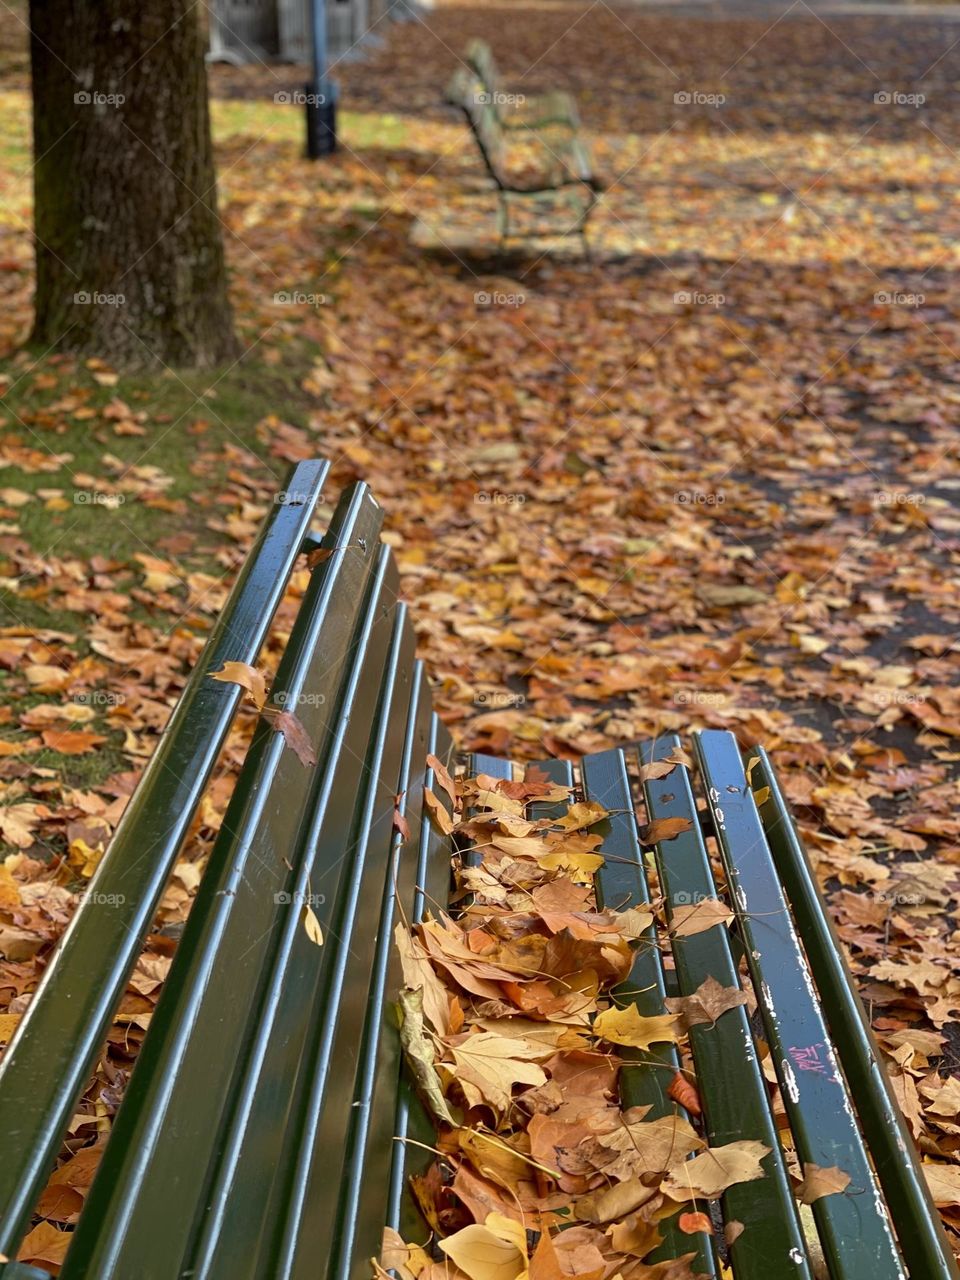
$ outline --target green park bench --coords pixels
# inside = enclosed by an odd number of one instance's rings
[[[464,57],[465,64],[475,73],[479,87],[495,110],[504,129],[540,129],[550,127],[562,127],[576,132],[581,125],[576,101],[567,91],[559,90],[533,96],[513,93],[505,86],[489,44],[482,39],[472,39],[467,46]]]
[[[434,781],[428,755],[453,764],[452,740],[434,712],[392,554],[380,540],[382,511],[362,482],[343,493],[322,539],[312,528],[329,467],[312,460],[296,466],[241,573],[107,850],[0,1064],[0,1254],[15,1257],[103,1043],[242,696],[241,687],[209,678],[228,662],[255,664],[292,572],[312,550],[310,578],[269,696],[268,709],[294,710],[314,751],[315,764],[288,746],[276,715],[261,717],[60,1275],[66,1280],[253,1280],[366,1280],[385,1224],[424,1239],[408,1190],[409,1175],[424,1168],[436,1139],[402,1061],[392,1007],[401,981],[392,935],[395,919],[417,920],[449,894],[451,848],[424,810],[423,793]],[[684,766],[643,784],[648,816],[689,820],[654,856],[668,912],[718,894],[704,840],[717,839],[737,932],[720,925],[672,942],[676,971],[664,972],[659,946],[638,946],[626,996],[645,1015],[661,1014],[666,993],[691,994],[710,976],[726,987],[738,985],[741,946],[758,999],[760,1027],[737,1006],[691,1031],[706,1136],[714,1144],[753,1138],[770,1148],[762,1180],[731,1186],[721,1201],[724,1218],[747,1228],[728,1248],[735,1280],[811,1280],[815,1269],[791,1190],[754,1036],[769,1043],[799,1158],[850,1174],[847,1190],[818,1199],[812,1212],[830,1276],[856,1280],[957,1280],[957,1271],[773,768],[762,750],[742,752],[732,733],[709,730],[693,736],[703,811]],[[599,902],[621,909],[650,900],[628,767],[669,757],[679,742],[671,737],[543,767],[605,808]],[[623,1049],[621,1102],[676,1113],[663,1085],[674,1073],[643,1064]],[[699,1248],[699,1271],[720,1276],[713,1238],[682,1235],[668,1221],[662,1257]],[[509,779],[509,762],[473,756],[466,767]],[[0,1280],[46,1276],[29,1264],[0,1263]],[[303,926],[308,907],[325,933],[320,947]],[[659,1045],[652,1052],[666,1066],[676,1065],[674,1045]]]
[[[488,174],[498,192],[500,245],[511,239],[542,235],[545,229],[552,234],[579,235],[588,256],[587,225],[604,185],[595,173],[587,145],[577,133],[547,137],[542,131],[530,130],[523,138],[537,151],[533,170],[510,170],[510,136],[489,93],[477,87],[477,80],[461,67],[453,76],[447,90],[446,100],[464,113]],[[516,199],[536,205],[538,216],[532,229],[510,222],[511,201]],[[575,205],[572,215],[561,208],[544,209],[546,201],[556,204],[556,196],[572,192]],[[544,227],[540,210],[551,213],[551,225]]]

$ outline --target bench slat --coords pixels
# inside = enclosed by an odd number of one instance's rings
[[[424,1174],[433,1160],[432,1153],[414,1144],[420,1143],[432,1148],[436,1141],[435,1128],[410,1081],[405,1068],[401,1063],[400,1083],[394,1127],[395,1139],[386,1200],[385,1225],[399,1232],[406,1241],[424,1236],[424,1222],[407,1191],[411,1174]],[[416,885],[410,917],[411,924],[420,922],[428,910],[434,914],[446,907],[451,881],[450,859],[452,850],[450,840],[442,835],[426,813],[422,813],[419,834]],[[449,733],[434,713],[431,717],[428,751],[449,767],[452,754],[452,742]],[[428,765],[423,776],[423,786],[437,793],[434,772]]]
[[[336,1234],[327,1273],[331,1278],[369,1280],[370,1258],[379,1252],[384,1222],[384,1188],[389,1182],[392,1164],[397,1083],[401,1064],[394,1000],[402,982],[402,968],[393,935],[397,919],[408,925],[417,890],[418,857],[423,811],[422,799],[431,716],[430,694],[423,666],[419,661],[414,665],[409,708],[397,789],[397,810],[408,822],[410,835],[406,841],[398,830],[392,833],[390,855],[376,938],[376,948],[348,1140],[345,1178],[336,1215]]]
[[[708,730],[695,735],[694,741],[739,926],[745,941],[747,958],[797,1150],[801,1160],[823,1167],[839,1167],[852,1178],[847,1191],[818,1198],[812,1207],[823,1247],[832,1272],[843,1277],[871,1276],[871,1280],[902,1280],[904,1273],[819,1004],[745,774],[735,737],[726,731]]]
[[[754,796],[767,789],[758,809],[778,871],[799,925],[810,965],[824,1002],[823,1007],[842,1068],[849,1082],[880,1181],[900,1230],[900,1246],[912,1274],[933,1280],[956,1280],[960,1275],[890,1084],[844,955],[843,946],[833,926],[769,757],[762,747],[744,754],[758,760],[749,777]]]
[[[325,462],[301,462],[293,471],[237,581],[104,856],[0,1064],[0,1134],[17,1134],[0,1163],[0,1253],[15,1255],[33,1206],[54,1162],[79,1097],[91,1073],[177,855],[194,816],[242,696],[240,687],[207,678],[229,661],[255,664],[311,524],[329,468]]]
[[[237,785],[111,1137],[63,1272],[64,1276],[157,1274],[158,1256],[187,1258],[198,1216],[204,1218],[218,1161],[247,1053],[255,1053],[266,969],[287,918],[296,922],[301,912],[296,864],[302,855],[302,811],[318,780],[329,790],[347,734],[351,755],[363,755],[377,695],[376,683],[359,680],[369,648],[382,669],[391,619],[372,605],[384,589],[392,597],[388,563],[377,553],[381,512],[361,485],[342,498],[323,543],[335,553],[315,570],[270,695],[298,714],[321,760],[316,769],[305,768],[279,735],[261,721]],[[162,1252],[155,1238],[157,1204],[165,1205]],[[352,722],[342,716],[358,693],[361,701]],[[184,1160],[180,1145],[190,1143],[190,1160]],[[349,672],[347,693],[339,692]]]
[[[651,898],[639,840],[633,802],[624,753],[619,748],[584,757],[581,769],[585,799],[600,802],[611,815],[591,830],[604,836],[600,850],[606,860],[596,876],[598,906],[618,910],[650,904]],[[618,1047],[618,1055],[623,1061],[618,1082],[622,1107],[650,1106],[649,1118],[672,1115],[680,1109],[666,1092],[681,1064],[676,1045],[666,1041],[644,1050]],[[666,1014],[666,983],[656,930],[653,924],[645,931],[627,980],[610,994],[619,1008],[633,1003],[642,1017]],[[710,1276],[717,1274],[710,1239],[705,1234],[690,1235],[680,1231],[675,1216],[660,1223],[665,1243],[652,1255],[654,1262],[697,1251],[693,1265],[702,1274]]]
[[[745,1230],[729,1249],[738,1280],[810,1280],[811,1271],[784,1160],[745,1008],[741,1006],[726,1011],[712,1026],[693,1026],[689,1035],[697,1071],[697,1086],[703,1103],[705,1127],[711,1146],[739,1140],[757,1140],[772,1149],[763,1162],[765,1179],[731,1186],[722,1199],[724,1220],[742,1222]],[[691,828],[656,846],[657,867],[670,921],[676,908],[718,896],[701,830],[688,771],[680,764],[664,778],[646,780],[643,785],[649,819],[687,819]],[[682,995],[691,995],[710,976],[727,989],[741,985],[727,927],[719,925],[686,938],[676,938],[671,942]],[[677,735],[667,735],[639,746],[640,764],[667,758],[682,745]],[[730,1089],[732,1066],[736,1064],[737,1090]]]
[[[572,788],[574,783],[573,768],[569,761],[557,759],[537,761],[535,767],[544,772],[552,782]],[[542,802],[531,804],[529,811],[533,818],[539,820],[562,817],[567,811],[568,805],[563,801],[554,803]]]
[[[279,1214],[269,1213],[265,1221],[273,1233],[273,1247],[261,1257],[257,1275],[269,1274],[272,1280],[316,1280],[319,1267],[329,1259],[338,1213],[337,1191],[344,1173],[348,1133],[353,1120],[355,1079],[360,1066],[359,1046],[368,1010],[368,994],[376,980],[377,928],[383,917],[383,896],[393,897],[393,870],[389,854],[393,845],[394,813],[409,710],[415,639],[403,605],[397,611],[376,722],[364,768],[363,795],[359,824],[343,867],[336,908],[324,954],[317,1035],[305,1064],[303,1109],[298,1104],[287,1140],[292,1140],[292,1160],[285,1155],[284,1163],[289,1169]],[[318,832],[318,861],[325,852],[340,860],[342,850]],[[329,1262],[325,1274],[332,1280],[346,1280]],[[379,1186],[381,1199],[387,1176],[385,1161]],[[407,884],[412,896],[413,862]],[[253,1164],[244,1181],[249,1186],[256,1159]],[[379,1248],[379,1229],[372,1250]],[[304,945],[302,930],[296,937]],[[232,1235],[227,1222],[225,1236]]]

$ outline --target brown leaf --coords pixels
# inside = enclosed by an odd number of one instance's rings
[[[667,1089],[667,1095],[692,1115],[698,1116],[702,1115],[702,1109],[699,1094],[695,1086],[678,1070]]]
[[[803,1162],[803,1180],[797,1188],[797,1195],[802,1204],[812,1204],[824,1196],[841,1192],[850,1184],[851,1176],[835,1166],[824,1168],[810,1162]]]
[[[673,909],[671,920],[671,935],[678,938],[689,937],[705,931],[717,925],[726,925],[734,919],[733,914],[722,901],[712,898],[704,898],[693,904],[680,906]]]
[[[266,686],[265,677],[251,665],[240,662],[229,661],[224,663],[223,668],[217,672],[210,673],[211,678],[226,683],[233,683],[239,685],[248,693],[258,710],[262,709],[266,700]]]
[[[395,797],[395,805],[393,815],[393,827],[400,835],[404,842],[408,841],[411,836],[411,832],[409,824],[404,814],[399,807],[403,799],[403,793]]]
[[[639,829],[640,842],[645,846],[650,846],[670,840],[682,833],[691,829],[693,825],[690,819],[681,817],[670,817],[657,819]]]
[[[606,1273],[606,1264],[602,1254],[595,1244],[587,1242],[564,1242],[564,1235],[568,1233],[561,1232],[554,1238],[544,1230],[532,1257],[527,1275],[529,1280],[592,1280],[602,1280]]]
[[[16,1256],[18,1260],[29,1263],[47,1263],[59,1267],[64,1261],[68,1247],[73,1239],[73,1231],[61,1231],[51,1223],[44,1221],[33,1228],[24,1239]]]
[[[713,1025],[722,1014],[731,1009],[748,1003],[748,996],[738,987],[724,987],[713,977],[709,975],[694,993],[688,996],[667,998],[664,1002],[669,1011],[679,1016],[685,1029],[698,1025],[705,1024]]]
[[[433,754],[426,756],[426,764],[433,770],[436,781],[447,794],[455,811],[459,808],[460,801],[455,780],[441,760]]]
[[[549,1057],[550,1050],[522,1039],[482,1032],[471,1036],[449,1050],[457,1068],[457,1079],[472,1106],[483,1101],[499,1112],[505,1112],[510,1107],[513,1087],[517,1084],[539,1086],[546,1081],[546,1074],[534,1060]]]
[[[647,1186],[639,1177],[633,1177],[589,1193],[576,1200],[574,1208],[577,1216],[588,1222],[601,1224],[619,1220],[654,1198],[658,1194],[656,1188]]]
[[[960,1207],[960,1165],[952,1164],[924,1162],[922,1168],[934,1202],[940,1208]]]
[[[444,835],[450,835],[455,828],[455,824],[443,804],[429,788],[424,788],[423,799],[429,813],[435,824]]]
[[[84,730],[59,730],[47,729],[42,732],[41,736],[45,745],[50,749],[66,755],[78,755],[85,754],[107,741],[104,735]]]
[[[275,711],[271,709],[263,713],[277,731],[283,734],[286,744],[293,750],[304,767],[311,767],[317,764],[317,756],[302,723],[292,711]]]
[[[658,780],[668,776],[679,765],[691,770],[694,764],[688,754],[680,746],[675,746],[667,757],[651,761],[640,768],[640,781]]]

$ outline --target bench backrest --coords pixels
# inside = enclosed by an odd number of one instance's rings
[[[447,101],[457,106],[463,111],[489,174],[499,187],[504,186],[504,132],[494,102],[493,95],[462,67],[452,77],[446,93]]]
[[[502,91],[502,79],[490,46],[486,41],[476,38],[469,41],[465,51],[465,62],[475,73],[483,88],[493,99],[496,105],[497,97]]]
[[[434,716],[390,550],[379,542],[383,514],[364,484],[345,492],[320,545],[328,554],[314,567],[269,696],[268,708],[295,714],[317,763],[304,765],[273,717],[260,719],[64,1266],[63,1278],[150,1275],[178,1260],[183,1274],[248,1275],[343,1278],[359,1273],[379,1247],[384,1217],[384,1189],[393,1175],[399,1061],[390,1007],[400,984],[392,926],[448,891],[449,858],[435,829],[420,822],[428,753],[449,756],[450,740]],[[174,743],[207,741],[203,762],[165,793],[166,770],[148,772],[93,882],[88,900],[121,904],[78,915],[0,1068],[0,1131],[19,1135],[0,1172],[4,1205],[18,1204],[5,1226],[4,1251],[13,1254],[120,997],[173,858],[198,802],[241,690],[208,678],[226,660],[252,661],[298,552],[312,545],[308,532],[326,467],[296,472],[271,527],[284,527],[283,576],[265,575],[264,546],[278,569],[276,538],[262,543],[251,572],[266,592],[255,600],[242,590],[227,612],[225,638],[211,640],[192,685],[194,695],[166,732],[168,765]],[[76,982],[68,964],[82,941],[90,964],[83,979],[97,990],[77,1020],[64,1013]],[[60,1010],[60,1027],[43,1045],[49,1062],[38,1062],[31,1023],[47,1028],[50,1009]],[[119,928],[135,929],[120,958],[107,949]],[[153,812],[160,845],[145,840],[144,815]],[[130,823],[139,823],[139,844],[129,844]],[[92,927],[102,930],[99,950],[87,935]],[[59,1079],[69,1059],[70,1095]]]

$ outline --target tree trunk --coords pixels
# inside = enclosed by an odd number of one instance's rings
[[[99,356],[120,365],[214,366],[236,354],[217,205],[202,39],[194,0],[30,0],[34,115],[37,288],[34,339],[48,348]]]

